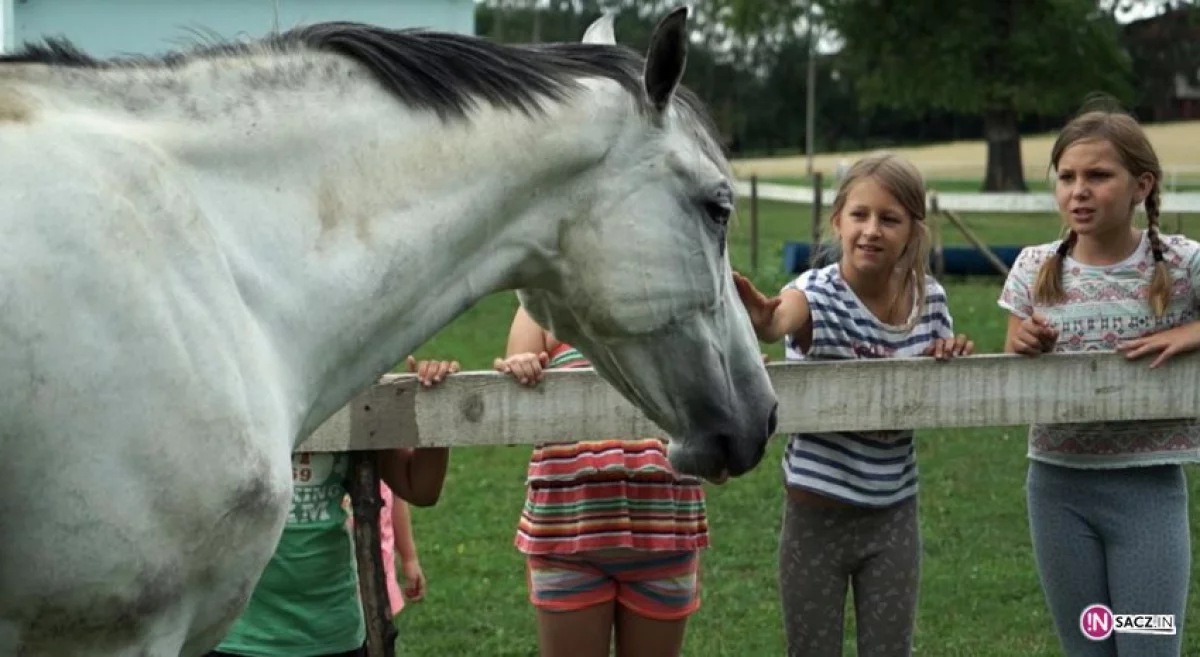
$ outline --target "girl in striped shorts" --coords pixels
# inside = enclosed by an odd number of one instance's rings
[[[699,550],[708,546],[704,491],[700,480],[675,474],[668,461],[664,443],[657,438],[540,444],[534,448],[527,472],[527,495],[514,544],[526,557],[530,599],[536,610],[542,656],[608,657],[614,633],[618,657],[650,656],[671,657],[680,654],[688,617],[699,607]],[[495,361],[496,370],[510,374],[523,385],[534,386],[541,380],[544,367],[587,367],[591,364],[572,346],[558,341],[519,308],[510,329],[506,357]]]
[[[782,464],[788,495],[780,539],[779,578],[789,656],[834,657],[841,656],[847,586],[853,584],[859,656],[891,657],[911,654],[920,571],[921,549],[917,510],[917,469],[912,430],[792,435]],[[925,272],[929,251],[924,188],[919,172],[907,160],[881,153],[858,161],[847,172],[831,208],[831,222],[841,251],[837,262],[805,273],[785,287],[778,298],[768,299],[737,274],[734,279],[760,339],[771,343],[784,338],[788,360],[836,360],[931,355],[941,359],[972,353],[973,345],[962,335],[955,337],[943,287]],[[881,400],[853,399],[847,405],[867,405]]]

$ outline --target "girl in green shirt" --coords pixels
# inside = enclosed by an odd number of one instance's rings
[[[352,537],[347,527],[347,513],[341,502],[348,492],[349,456],[343,453],[297,453],[293,455],[294,492],[290,514],[277,547],[241,616],[223,641],[208,657],[365,657],[365,624],[362,612]],[[416,506],[432,506],[441,494],[448,461],[448,448],[421,448],[378,452],[380,477],[399,497]],[[416,361],[410,356],[407,361],[408,372],[416,373],[423,384],[432,386],[460,368],[456,361]]]

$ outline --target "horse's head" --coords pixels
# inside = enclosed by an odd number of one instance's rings
[[[744,474],[759,462],[776,425],[777,401],[765,369],[754,332],[732,285],[726,238],[733,207],[732,175],[719,147],[703,123],[701,110],[679,85],[685,66],[687,44],[686,9],[675,10],[660,22],[650,42],[642,76],[640,110],[627,113],[598,166],[585,178],[559,237],[560,258],[553,284],[520,290],[520,300],[531,316],[561,339],[577,346],[592,362],[597,372],[671,436],[670,459],[679,472],[705,476]],[[583,38],[589,44],[614,44],[611,16],[594,22]]]

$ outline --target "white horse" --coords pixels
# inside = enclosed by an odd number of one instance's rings
[[[598,372],[672,436],[671,458],[680,471],[706,476],[743,473],[757,465],[775,425],[776,401],[750,326],[732,287],[724,239],[733,204],[730,172],[696,102],[679,85],[686,57],[686,12],[677,10],[661,21],[645,59],[613,44],[611,20],[601,19],[580,43],[511,48],[471,37],[335,23],[300,28],[253,44],[223,44],[169,57],[97,61],[57,40],[0,59],[0,495],[0,655],[168,656],[201,654],[215,645],[241,610],[276,543],[291,496],[290,454],[317,426],[452,319],[488,293],[515,288],[535,319],[590,357]]]

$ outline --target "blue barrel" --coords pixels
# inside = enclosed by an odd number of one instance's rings
[[[946,275],[994,276],[998,274],[988,260],[976,248],[969,246],[952,246],[942,248]],[[808,269],[811,246],[808,242],[785,242],[782,252],[784,270],[793,274],[798,274]],[[1023,247],[1010,245],[993,246],[988,245],[995,255],[1010,269]],[[931,252],[930,269],[933,270],[933,257]],[[826,259],[832,257],[826,253]]]

